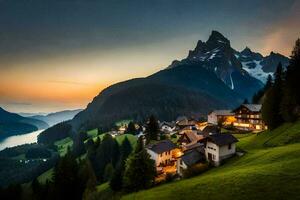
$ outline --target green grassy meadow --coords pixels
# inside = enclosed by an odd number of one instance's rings
[[[287,123],[272,131],[267,131],[257,134],[248,134],[239,136],[238,148],[243,150],[247,153],[240,157],[237,156],[229,160],[223,165],[217,168],[214,168],[203,174],[193,178],[178,181],[160,186],[155,187],[151,189],[130,194],[123,196],[122,199],[208,199],[250,199],[300,199],[300,139],[300,122],[295,123]]]

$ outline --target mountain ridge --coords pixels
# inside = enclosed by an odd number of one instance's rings
[[[41,129],[45,129],[49,127],[49,125],[43,121],[20,116],[19,114],[9,112],[0,107],[0,138],[3,139],[10,136],[15,135],[23,134],[27,133]]]

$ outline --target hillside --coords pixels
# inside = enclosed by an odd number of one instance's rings
[[[245,155],[241,157],[236,157],[232,159],[219,168],[215,168],[203,174],[196,177],[156,187],[152,189],[131,194],[125,196],[121,199],[300,199],[298,192],[300,188],[300,142],[300,123],[299,121],[293,124],[287,123],[278,128],[273,131],[267,131],[258,135],[247,135],[239,139],[238,147],[246,151]]]
[[[40,120],[23,117],[17,114],[8,112],[0,107],[0,139],[1,139],[14,135],[22,134],[27,133],[38,130],[39,129],[43,129],[48,128],[48,124]]]

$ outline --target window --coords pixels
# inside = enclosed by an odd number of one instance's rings
[[[228,147],[229,151],[232,147],[231,144],[229,144]]]
[[[216,157],[213,153],[212,158],[212,160],[216,160]]]

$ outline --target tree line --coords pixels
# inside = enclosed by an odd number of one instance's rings
[[[286,122],[293,122],[299,118],[300,114],[300,89],[299,85],[300,73],[300,38],[296,42],[290,58],[290,62],[285,71],[280,62],[278,66],[274,75],[274,80],[270,77],[269,77],[266,85],[262,92],[258,92],[258,93],[254,95],[253,100],[258,102],[258,99],[262,99],[262,115],[263,119],[271,130]]]

